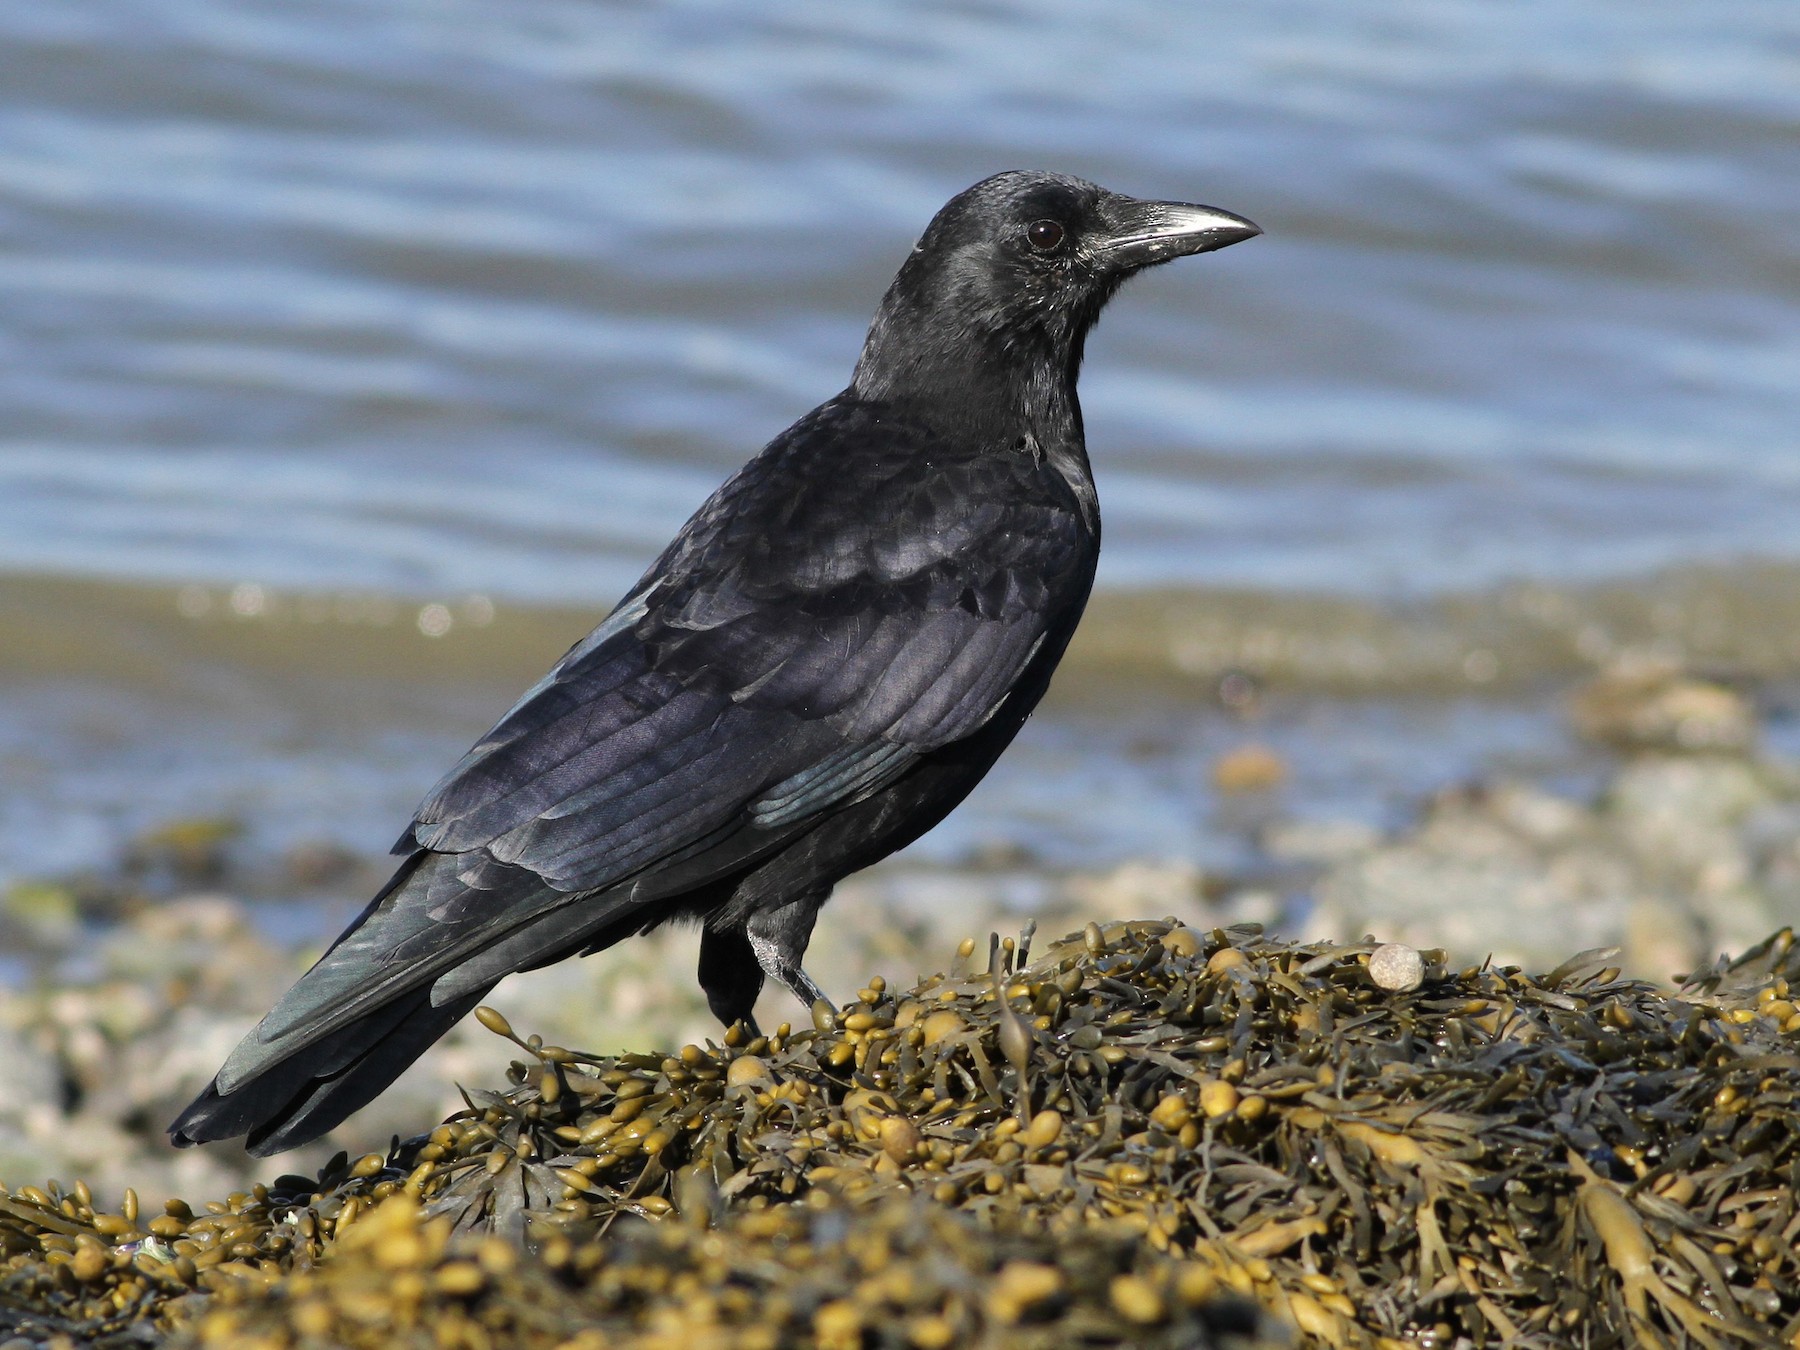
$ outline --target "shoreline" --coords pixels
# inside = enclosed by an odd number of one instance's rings
[[[1448,951],[1447,960],[1549,969],[1579,949],[1610,947],[1627,974],[1665,985],[1786,925],[1800,926],[1800,764],[1760,750],[1753,705],[1725,687],[1666,673],[1589,686],[1575,708],[1590,736],[1628,739],[1592,790],[1576,793],[1502,771],[1428,794],[1389,829],[1355,818],[1298,819],[1273,803],[1284,762],[1267,752],[1237,750],[1212,763],[1214,777],[1249,772],[1247,781],[1217,787],[1251,853],[1213,866],[1147,855],[1082,868],[1003,853],[969,859],[904,858],[848,879],[822,914],[808,966],[840,994],[876,972],[903,984],[958,941],[1035,922],[1047,932],[1159,914],[1206,932],[1251,922],[1277,937],[1356,943],[1367,937]],[[0,892],[0,950],[14,976],[0,985],[0,1075],[30,1087],[0,1109],[0,1177],[28,1164],[114,1186],[130,1175],[188,1193],[232,1189],[250,1178],[228,1149],[168,1153],[158,1128],[207,1078],[238,1038],[388,872],[389,860],[321,845],[266,857],[236,821],[169,821],[82,873],[14,883]],[[599,955],[508,980],[489,1000],[551,1039],[605,1052],[717,1035],[693,979],[697,934],[666,928]],[[490,1036],[461,1026],[374,1107],[355,1135],[337,1135],[315,1155],[456,1107],[456,1084],[487,1080],[504,1068]],[[766,991],[757,1015],[769,1026],[796,1017],[784,993]]]
[[[1800,639],[1781,636],[1800,632],[1800,561],[1747,557],[1577,582],[1524,579],[1489,587],[1396,600],[1278,588],[1148,586],[1098,589],[1068,654],[1059,686],[1120,678],[1202,686],[1239,671],[1291,691],[1350,696],[1460,692],[1503,693],[1579,677],[1634,654],[1740,680],[1766,682],[1800,678]],[[403,665],[414,679],[478,684],[528,678],[606,615],[606,604],[568,605],[505,596],[284,588],[250,580],[164,582],[5,571],[0,574],[0,621],[14,638],[0,654],[0,681],[105,675],[131,651],[177,664],[220,663],[253,671],[388,677]]]

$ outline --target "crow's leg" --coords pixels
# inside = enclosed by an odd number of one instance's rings
[[[753,1008],[767,975],[784,985],[807,1009],[822,1001],[835,1012],[835,1007],[799,965],[810,938],[816,916],[830,892],[802,896],[773,908],[755,911],[745,925],[703,926],[699,959],[699,980],[714,1014],[728,1027],[741,1020],[754,1029]]]
[[[698,978],[713,1013],[727,1028],[741,1021],[755,1033],[753,1009],[766,975],[744,929],[739,927],[713,927],[709,925],[702,929],[699,957]]]
[[[818,912],[830,894],[828,890],[790,900],[776,908],[759,910],[752,914],[746,926],[749,944],[762,971],[787,987],[808,1010],[821,1001],[835,1013],[835,1007],[800,965],[811,935]]]

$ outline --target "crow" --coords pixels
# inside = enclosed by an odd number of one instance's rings
[[[507,975],[599,950],[673,920],[700,924],[699,984],[722,1023],[746,1022],[767,976],[811,1006],[825,997],[800,966],[818,912],[839,880],[903,847],[937,824],[984,776],[1039,702],[1084,610],[1098,559],[1100,520],[1076,388],[1086,335],[1119,285],[1143,268],[1259,235],[1250,220],[1206,206],[1131,198],[1061,174],[1008,171],[953,197],[931,221],[882,299],[847,388],[784,430],[704,503],[606,620],[570,650],[431,791],[392,851],[404,857],[392,879],[241,1043],[168,1131],[177,1146],[246,1135],[249,1152],[264,1157],[315,1139],[375,1097]]]

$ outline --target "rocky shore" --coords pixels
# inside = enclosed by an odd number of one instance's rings
[[[1547,970],[1578,950],[1617,946],[1624,971],[1662,984],[1800,919],[1800,767],[1761,752],[1752,701],[1723,687],[1655,667],[1607,675],[1575,696],[1571,712],[1584,734],[1618,749],[1618,765],[1598,792],[1577,798],[1528,781],[1499,779],[1455,786],[1420,804],[1413,824],[1388,836],[1355,821],[1268,819],[1254,827],[1263,862],[1249,875],[1210,872],[1185,861],[1146,860],[1099,872],[1049,873],[1012,859],[962,871],[901,865],[849,880],[825,912],[808,962],[829,989],[849,990],[876,972],[907,981],[959,941],[1035,921],[1047,932],[1158,913],[1202,929],[1253,921],[1275,934],[1353,942],[1366,936],[1444,950],[1457,962],[1496,961]],[[0,955],[10,950],[15,979],[0,985],[0,1078],[21,1088],[0,1098],[0,1176],[81,1174],[100,1186],[211,1194],[251,1179],[237,1149],[169,1152],[159,1128],[204,1081],[279,989],[308,965],[315,947],[272,937],[270,894],[360,895],[378,883],[386,863],[311,847],[272,863],[239,855],[231,822],[185,821],[156,830],[89,875],[18,884],[0,899]],[[550,1039],[602,1051],[700,1040],[717,1030],[694,985],[695,936],[668,930],[616,951],[505,982],[491,1001]],[[346,1129],[300,1159],[315,1167],[339,1147],[358,1153],[458,1106],[457,1085],[494,1082],[507,1059],[489,1035],[464,1025]],[[761,1014],[770,1026],[794,1012],[780,994],[767,995]],[[1252,797],[1281,766],[1260,763],[1241,787]]]
[[[240,1232],[227,1263],[285,1278],[323,1255],[350,1212],[410,1194],[413,1211],[378,1211],[427,1279],[408,1327],[428,1327],[432,1289],[511,1299],[514,1276],[430,1218],[450,1213],[444,1190],[415,1176],[427,1149],[492,1165],[503,1137],[523,1167],[549,1147],[567,1155],[511,1208],[510,1237],[524,1236],[527,1212],[648,1217],[694,1210],[668,1171],[587,1187],[627,1154],[580,1172],[591,1105],[613,1119],[633,1074],[666,1095],[670,1073],[748,1086],[798,1116],[774,1136],[738,1124],[722,1195],[809,1196],[836,1214],[848,1178],[929,1172],[937,1138],[1005,1178],[996,1194],[1049,1205],[1052,1168],[1097,1225],[1140,1213],[1165,1264],[1140,1270],[1126,1244],[1108,1279],[1146,1282],[1171,1344],[1258,1343],[1286,1324],[1327,1345],[1371,1344],[1399,1332],[1437,1344],[1496,1344],[1531,1324],[1531,1263],[1596,1260],[1620,1279],[1613,1302],[1559,1308],[1588,1344],[1745,1344],[1799,1316],[1791,1269],[1764,1252],[1724,1256],[1719,1231],[1761,1238],[1775,1218],[1706,1192],[1722,1129],[1773,1179],[1792,1163],[1792,1095],[1800,1021],[1784,983],[1796,961],[1785,938],[1720,985],[1720,952],[1743,953],[1800,916],[1800,771],[1763,751],[1747,698],[1706,682],[1652,670],[1592,685],[1573,704],[1584,733],[1620,752],[1601,790],[1579,797],[1530,781],[1486,781],[1442,791],[1392,836],[1350,821],[1265,819],[1257,828],[1263,863],[1239,877],[1163,862],[1054,876],[1007,860],[964,872],[897,866],[847,884],[824,916],[811,964],[829,989],[863,991],[841,1019],[758,1047],[722,1044],[693,982],[694,937],[675,931],[503,984],[490,999],[499,1015],[460,1027],[375,1104],[320,1144],[283,1158],[283,1181],[230,1146],[173,1152],[161,1129],[310,955],[307,944],[278,940],[262,893],[302,885],[359,892],[379,865],[315,850],[286,858],[283,887],[234,863],[230,826],[192,821],[160,830],[96,875],[16,885],[0,905],[0,929],[15,977],[0,993],[1,1248],[17,1274],[48,1258],[64,1295],[77,1257],[112,1292],[144,1253],[105,1231],[168,1197],[212,1197]],[[276,1312],[241,1282],[144,1284],[145,1307],[214,1345],[253,1331],[268,1344],[309,1343],[284,1331],[341,1316],[329,1261]],[[843,1044],[853,1070],[871,1029],[924,1053],[945,1017],[979,1030],[955,1077],[909,1105],[891,1083],[875,1119],[853,1099],[871,1084],[829,1058]],[[1252,1199],[1298,1167],[1309,1093],[1360,1168],[1358,1187],[1412,1186],[1406,1196],[1335,1218],[1290,1190],[1280,1206]],[[1507,1198],[1543,1186],[1563,1209],[1521,1220],[1514,1254],[1469,1245],[1490,1216],[1419,1206],[1417,1186],[1439,1199],[1461,1188]],[[1125,1336],[1121,1297],[1063,1274],[1043,1308]],[[568,1295],[567,1318],[645,1330],[590,1294],[596,1274],[571,1257],[533,1272]],[[869,1220],[898,1250],[962,1244],[931,1212],[888,1208]],[[736,1228],[738,1208],[714,1196],[706,1220],[751,1263],[759,1244],[816,1241],[820,1229]],[[1033,922],[1050,934],[1094,927],[1032,964],[985,938]],[[1422,988],[1388,987],[1369,974],[1370,937],[1413,950]],[[1058,1269],[1058,1245],[1025,1223],[1011,1265]],[[991,1316],[1004,1299],[951,1329],[1000,1344],[1030,1344]],[[959,1278],[991,1302],[1009,1264],[979,1261]],[[1247,1296],[1275,1322],[1233,1322],[1210,1294]],[[929,1289],[893,1316],[934,1336]],[[458,1209],[453,1227],[495,1227],[499,1211],[488,1201]],[[209,1319],[190,1323],[177,1304],[198,1287],[217,1295]],[[1075,974],[1091,1008],[1072,1024],[1057,982]],[[1540,1242],[1554,1222],[1590,1242],[1548,1257]],[[960,974],[912,982],[965,937]],[[673,1239],[628,1259],[705,1263]],[[1366,1286],[1374,1268],[1413,1290],[1406,1307]],[[561,1066],[595,1078],[553,1111]],[[1053,1163],[1049,1122],[1089,1133]],[[963,1215],[983,1192],[964,1181],[939,1198]],[[1346,1069],[1359,1053],[1358,1106],[1341,1120]],[[855,1153],[795,1163],[803,1138]],[[1269,1110],[1298,1131],[1287,1144],[1254,1123]],[[1067,1101],[1024,1084],[1082,1077]],[[165,1225],[199,1255],[214,1249],[177,1220]],[[321,1216],[308,1247],[291,1227],[303,1210]],[[34,1345],[55,1333],[52,1317],[16,1329]],[[147,1322],[123,1318],[119,1344],[143,1343]],[[976,1112],[960,1124],[933,1112],[954,1099]],[[760,1017],[773,1027],[796,1011],[771,998]],[[444,1118],[486,1122],[485,1129],[430,1132]],[[1696,1042],[1676,1024],[1698,1016],[1714,1029]],[[1082,1191],[1080,1157],[1093,1161],[1099,1191]],[[1563,1068],[1522,1068],[1547,1045]],[[516,1150],[552,1119],[565,1134]],[[922,1174],[900,1190],[929,1196],[939,1184]],[[1564,1344],[1548,1324],[1519,1344]],[[1616,1088],[1625,1112],[1591,1113]],[[1761,1125],[1738,1117],[1760,1095]],[[1268,764],[1242,790],[1266,791]],[[827,1113],[802,1128],[803,1103]],[[1679,972],[1702,981],[1676,996]]]

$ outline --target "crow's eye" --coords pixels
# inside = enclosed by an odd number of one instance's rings
[[[1058,248],[1065,238],[1065,231],[1062,225],[1055,221],[1046,219],[1037,221],[1028,226],[1026,233],[1028,241],[1033,248],[1041,252],[1051,252]]]

